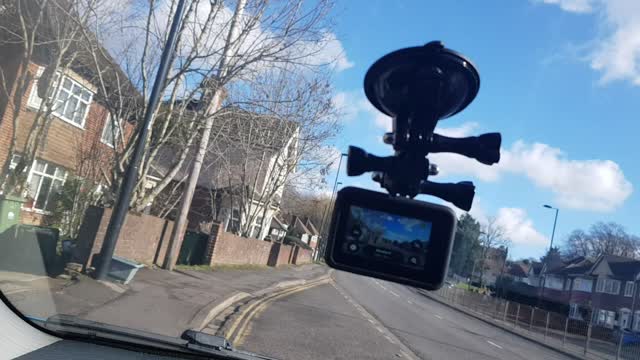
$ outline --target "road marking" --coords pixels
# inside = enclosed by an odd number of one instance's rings
[[[328,283],[327,279],[320,281],[286,289],[267,296],[267,297],[260,299],[249,305],[238,317],[231,326],[226,335],[232,344],[240,343],[247,334],[248,326],[254,317],[265,309],[270,303],[288,295],[290,295],[324,283]]]
[[[435,314],[434,315],[435,317],[441,320],[443,319],[443,317],[439,315]]]
[[[339,285],[334,282],[331,282],[331,285],[341,294],[350,298],[352,304],[362,316],[370,322],[390,343],[395,345],[399,347],[400,352],[404,357],[408,359],[413,360],[419,359],[420,358],[389,330],[372,315],[362,306],[354,301]],[[379,284],[376,280],[372,280],[375,282]],[[381,284],[379,285],[384,288]]]
[[[397,297],[399,297],[399,295],[393,291],[391,290],[388,291],[393,295]]]
[[[487,342],[491,345],[500,349],[503,349],[503,347],[497,344],[492,342],[492,341],[487,340]]]
[[[415,304],[410,300],[406,301],[411,305]]]

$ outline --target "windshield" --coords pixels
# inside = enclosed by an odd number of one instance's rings
[[[254,0],[9,0],[0,5],[0,292],[15,309],[32,321],[63,336],[89,321],[94,332],[102,326],[126,341],[155,335],[179,339],[187,330],[227,338],[226,352],[240,350],[280,359],[567,359],[573,357],[640,358],[640,242],[637,215],[640,203],[633,189],[640,179],[634,130],[640,86],[640,2],[633,0],[406,1]],[[355,187],[412,197],[419,191],[437,194],[425,184],[426,177],[438,183],[474,182],[475,198],[469,183],[459,183],[457,195],[474,203],[420,194],[415,199],[450,207],[457,220],[451,256],[441,289],[431,291],[329,267],[325,258],[342,214],[334,209],[341,188]],[[362,201],[348,212],[349,242],[336,249],[364,264],[375,260],[397,273],[398,262],[414,273],[433,264],[430,243],[442,240],[442,224],[420,213],[391,215]],[[422,170],[407,162],[381,173],[356,175],[353,145],[379,156],[406,156],[404,141],[440,142],[497,132],[470,141],[488,141],[500,148],[499,161],[421,149]],[[394,50],[427,45],[424,49],[453,49],[447,61],[425,69],[407,62],[392,72],[376,61]],[[415,127],[431,111],[453,116],[436,123],[434,136],[427,125],[401,136],[403,115]],[[407,78],[443,84],[440,88],[404,86]],[[449,109],[436,109],[435,101],[447,97]],[[423,113],[406,110],[417,103]]]

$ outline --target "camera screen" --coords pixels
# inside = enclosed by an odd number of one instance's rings
[[[432,223],[414,218],[402,216],[351,205],[349,209],[346,230],[346,240],[342,245],[342,251],[347,254],[362,257],[368,259],[374,259],[421,270],[424,269],[427,250],[431,235]]]

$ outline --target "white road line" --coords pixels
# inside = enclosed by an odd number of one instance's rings
[[[411,305],[415,304],[410,300],[406,301]]]
[[[487,342],[491,345],[500,349],[503,349],[503,347],[497,344],[492,342],[492,341],[487,340]]]
[[[443,317],[436,314],[434,314],[435,317],[442,320],[443,318]]]

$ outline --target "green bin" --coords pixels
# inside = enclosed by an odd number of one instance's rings
[[[0,234],[14,225],[20,224],[21,212],[21,207],[24,202],[23,198],[12,196],[4,196],[0,198]]]

